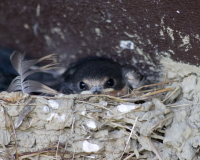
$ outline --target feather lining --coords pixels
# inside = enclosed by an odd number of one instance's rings
[[[10,57],[11,62],[16,71],[18,72],[19,76],[18,76],[14,79],[13,80],[7,90],[8,92],[21,91],[24,93],[38,92],[45,93],[53,95],[58,94],[58,92],[54,90],[39,82],[38,82],[31,80],[25,80],[28,76],[34,73],[38,72],[42,72],[48,70],[55,69],[58,64],[57,61],[57,56],[56,54],[52,54],[41,58],[40,59],[30,60],[24,60],[25,54],[26,53],[17,52],[15,51]],[[30,70],[30,67],[42,61],[46,61],[49,62],[48,64],[38,68],[34,70]]]

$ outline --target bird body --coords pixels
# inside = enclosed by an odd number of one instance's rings
[[[65,94],[81,94],[85,93],[92,94],[100,94],[105,93],[108,91],[110,95],[117,96],[126,94],[128,91],[128,89],[132,89],[136,88],[141,85],[141,83],[145,77],[138,73],[137,69],[133,66],[121,65],[111,59],[103,57],[87,57],[75,63],[71,64],[67,71],[63,74],[64,81],[61,84],[59,88],[60,92],[61,92]]]

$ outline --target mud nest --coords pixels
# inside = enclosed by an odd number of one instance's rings
[[[164,80],[164,82],[146,86],[136,89],[132,93],[122,97],[114,97],[107,95],[67,95],[59,94],[54,97],[39,96],[24,94],[18,92],[8,93],[3,91],[0,95],[1,102],[0,111],[0,159],[29,159],[33,160],[38,159],[42,160],[57,159],[101,159],[109,160],[120,159],[126,160],[131,159],[161,159],[165,160],[172,159],[191,159],[198,156],[198,150],[200,143],[200,133],[197,127],[194,126],[200,125],[198,116],[195,116],[200,110],[197,104],[193,104],[183,103],[182,99],[184,90],[182,90],[183,82],[171,81]]]

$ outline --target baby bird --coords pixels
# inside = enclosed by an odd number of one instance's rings
[[[69,68],[63,75],[64,80],[59,87],[59,91],[65,94],[108,94],[114,96],[119,96],[127,94],[129,91],[139,87],[144,84],[145,78],[144,76],[138,73],[138,69],[136,67],[127,65],[121,65],[111,59],[103,57],[87,57],[75,63],[71,64]]]

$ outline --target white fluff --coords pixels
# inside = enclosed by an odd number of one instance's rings
[[[62,123],[63,122],[66,120],[66,116],[64,114],[60,116],[59,119]]]
[[[48,120],[46,121],[50,121],[54,118],[52,117],[55,117],[59,115],[56,113],[51,113],[50,117],[46,119]]]
[[[96,127],[97,127],[95,122],[93,121],[88,121],[86,125],[90,128],[92,129],[96,129]]]
[[[138,105],[130,104],[121,104],[117,106],[117,108],[120,112],[125,113],[129,112],[130,111],[138,108],[139,106]]]
[[[82,111],[81,113],[82,115],[86,115],[86,111]]]
[[[64,114],[60,116],[59,117],[58,113],[51,113],[50,117],[46,119],[48,120],[46,121],[51,121],[54,117],[58,119],[60,122],[64,122],[66,118],[66,116]]]
[[[88,153],[92,152],[96,152],[99,151],[100,147],[96,144],[92,144],[87,141],[84,141],[83,144],[83,150],[86,152],[90,152]]]
[[[58,109],[59,105],[58,102],[57,102],[54,100],[48,100],[49,106],[55,109]]]
[[[56,96],[59,97],[59,98],[64,96],[65,95],[61,93]]]
[[[43,105],[45,106],[41,106],[43,107],[42,110],[46,113],[48,113],[50,110],[48,106],[47,105]]]
[[[103,101],[103,106],[107,106],[108,103],[105,101]]]
[[[134,48],[134,43],[132,41],[126,40],[121,40],[120,43],[120,47],[123,49],[128,49],[133,50]]]

